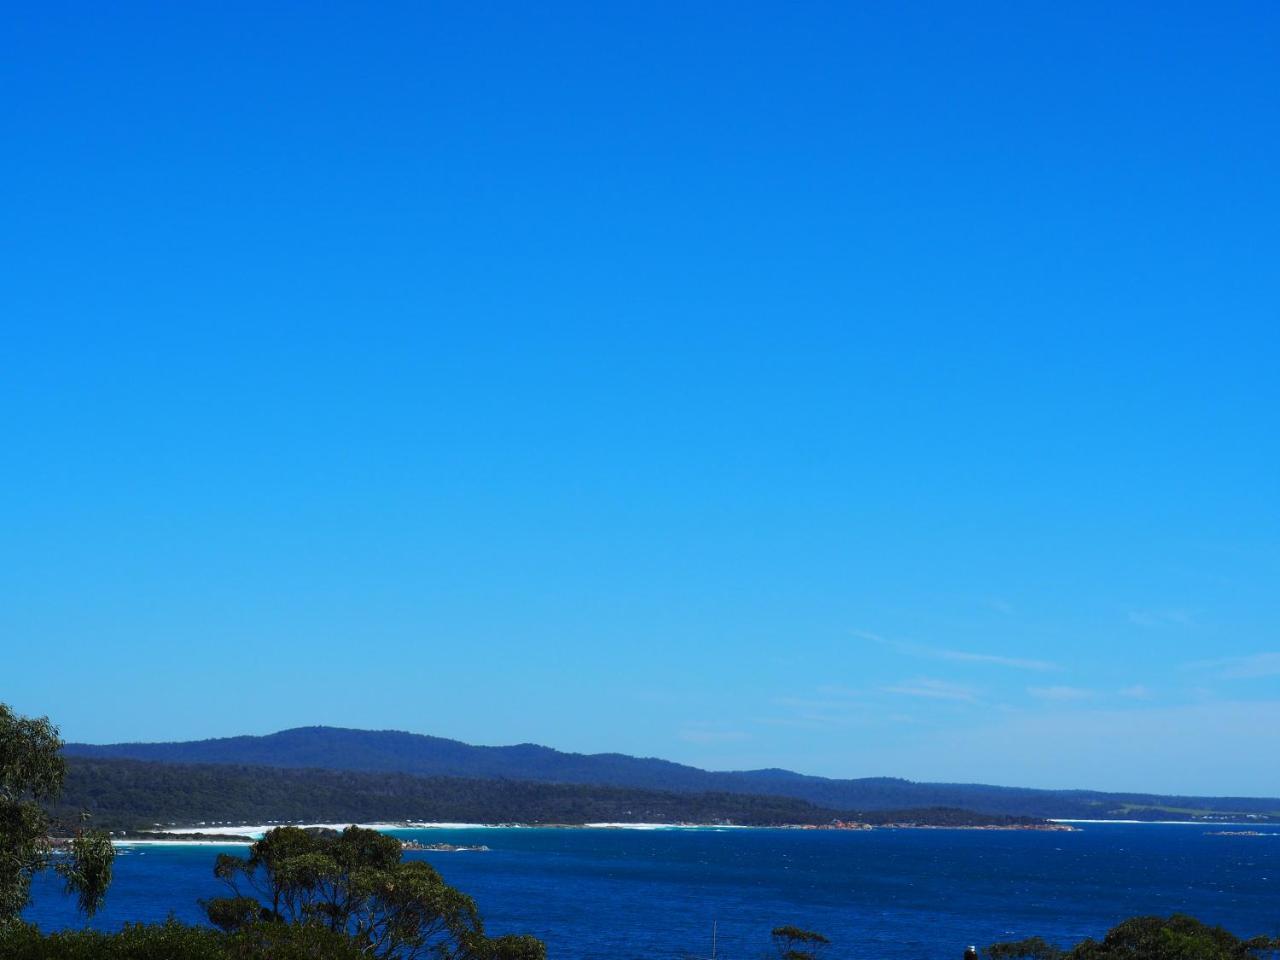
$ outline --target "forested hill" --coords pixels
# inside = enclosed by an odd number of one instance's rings
[[[173,825],[219,824],[213,832],[235,832],[227,824],[273,821],[354,822],[402,821],[571,824],[602,822],[667,823],[729,823],[745,825],[827,824],[836,819],[951,826],[1032,825],[1034,820],[941,809],[861,812],[827,810],[796,798],[758,795],[656,791],[625,787],[443,777],[219,764],[193,765],[124,760],[72,758],[55,817],[65,830],[79,826],[81,811],[91,813],[95,827],[133,831]]]
[[[1280,798],[1193,797],[1111,793],[1081,790],[1057,791],[972,784],[924,783],[893,778],[829,779],[780,770],[713,772],[654,758],[638,758],[620,754],[572,754],[533,744],[506,746],[473,746],[454,740],[395,731],[367,731],[327,727],[305,727],[272,734],[185,742],[99,745],[67,744],[69,756],[136,759],[175,763],[228,764],[375,772],[485,779],[500,778],[548,783],[608,785],[677,792],[711,792],[794,797],[834,810],[878,810],[929,807],[952,807],[997,814],[1068,818],[1182,819],[1204,817],[1280,817]]]

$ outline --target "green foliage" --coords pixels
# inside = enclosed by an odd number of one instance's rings
[[[62,858],[55,866],[63,881],[66,894],[76,896],[79,910],[87,916],[93,916],[102,906],[112,879],[114,859],[114,849],[108,836],[100,832],[86,832],[82,830],[69,842],[67,850],[69,856]]]
[[[248,858],[222,854],[215,861],[214,874],[227,885],[233,896],[204,902],[210,922],[233,934],[270,924],[320,928],[349,937],[366,957],[407,960],[427,954],[462,960],[539,960],[545,953],[540,943],[531,937],[487,938],[473,900],[445,883],[437,871],[423,860],[404,862],[398,839],[354,826],[341,832],[285,826],[271,831],[251,847]]]
[[[468,947],[468,955],[475,960],[546,960],[546,948],[544,943],[531,935],[506,935],[495,938],[482,938]]]
[[[66,769],[61,753],[62,742],[54,725],[46,718],[25,718],[14,713],[8,706],[0,703],[0,927],[14,924],[30,899],[30,884],[35,874],[49,866],[54,855],[48,836],[50,821],[43,805],[55,801],[63,785]],[[91,916],[102,904],[111,878],[112,848],[106,835],[81,831],[59,858],[58,867],[68,892],[77,896],[80,909]]]
[[[88,930],[42,933],[33,926],[17,922],[0,929],[0,955],[7,960],[367,960],[368,955],[357,940],[318,924],[252,923],[230,934],[207,927],[186,925],[172,919],[162,924],[128,924],[114,934]],[[507,936],[489,939],[480,934],[464,944],[461,951],[451,955],[459,960],[546,960],[545,945],[531,936]]]
[[[1188,916],[1176,914],[1168,918],[1144,916],[1129,919],[1111,929],[1100,942],[1088,938],[1069,950],[1062,950],[1037,937],[1020,941],[992,944],[984,953],[992,960],[1257,960],[1280,953],[1280,940],[1265,937],[1243,940],[1221,927],[1208,925]]]
[[[364,956],[355,942],[345,936],[320,927],[260,924],[250,926],[231,935],[206,927],[190,926],[171,920],[157,925],[128,924],[120,932],[71,931],[42,934],[31,926],[16,924],[0,932],[0,954],[8,960],[344,960],[361,960]]]
[[[822,934],[790,925],[774,927],[771,933],[775,951],[780,960],[815,960],[831,942]]]
[[[291,925],[275,923],[258,923],[223,937],[228,960],[366,960],[368,955],[357,942],[344,933],[315,925]]]
[[[263,907],[257,900],[252,897],[238,895],[230,897],[216,898],[203,903],[209,920],[215,926],[225,931],[232,931],[246,928],[257,922],[271,919],[271,912]]]
[[[47,819],[39,803],[54,798],[60,788],[65,770],[59,751],[61,745],[56,730],[48,720],[19,717],[7,705],[0,704],[0,924],[13,921],[28,903],[31,878],[47,865],[50,851],[47,841]]]
[[[985,953],[992,960],[1061,960],[1067,955],[1064,951],[1039,937],[1033,937],[1022,940],[992,944]]]
[[[56,796],[61,788],[65,772],[65,765],[60,753],[62,744],[57,730],[47,718],[27,718],[17,715],[6,705],[0,703],[0,794],[8,798],[27,795],[38,801],[49,800]]]

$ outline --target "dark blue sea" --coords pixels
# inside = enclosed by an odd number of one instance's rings
[[[718,956],[730,960],[763,956],[771,926],[793,924],[820,931],[832,939],[831,957],[889,960],[958,960],[965,946],[1038,934],[1064,945],[1102,933],[1128,915],[1186,912],[1244,935],[1280,934],[1280,827],[1261,837],[1208,835],[1221,826],[1090,824],[1075,833],[890,830],[877,831],[489,829],[396,831],[426,842],[488,845],[489,852],[409,853],[434,863],[448,881],[475,897],[491,933],[530,932],[546,940],[552,959],[708,957],[713,921],[719,926]],[[211,870],[219,846],[125,847],[106,906],[94,925],[113,929],[128,920],[201,919],[197,899],[220,894]],[[46,928],[77,925],[77,915],[52,878],[40,880],[28,918]]]

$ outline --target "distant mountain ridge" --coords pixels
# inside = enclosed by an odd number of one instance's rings
[[[842,780],[805,775],[781,769],[715,772],[656,758],[639,758],[617,753],[577,754],[529,743],[507,746],[475,746],[449,739],[399,731],[370,731],[330,727],[300,727],[262,736],[243,736],[186,742],[65,745],[66,755],[90,758],[120,758],[181,764],[221,764],[410,774],[420,776],[518,780],[548,783],[605,785],[680,792],[712,792],[793,797],[829,809],[881,810],[932,807],[962,808],[984,813],[1040,817],[1119,819],[1177,819],[1243,817],[1280,819],[1280,798],[1193,797],[1008,787],[977,784],[928,783],[881,777]]]

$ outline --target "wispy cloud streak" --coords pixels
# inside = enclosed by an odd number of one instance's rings
[[[977,691],[969,687],[934,678],[919,678],[883,688],[888,693],[914,697],[971,703],[977,702]]]
[[[1252,679],[1276,676],[1280,676],[1280,652],[1262,652],[1252,655],[1195,661],[1184,665],[1185,669],[1211,672],[1220,679]]]
[[[982,652],[962,651],[903,641],[892,640],[870,632],[854,630],[853,636],[879,644],[909,655],[952,662],[980,663],[1016,669],[1035,671],[1055,671],[1063,669],[1059,664],[1045,660],[1013,657]]]
[[[1048,701],[1061,702],[1079,701],[1089,699],[1094,696],[1094,692],[1083,688],[1061,685],[1028,688],[1028,693],[1035,698]]]
[[[1135,684],[1118,690],[1120,696],[1132,699],[1146,700],[1152,698],[1154,692],[1149,688],[1142,684]]]

